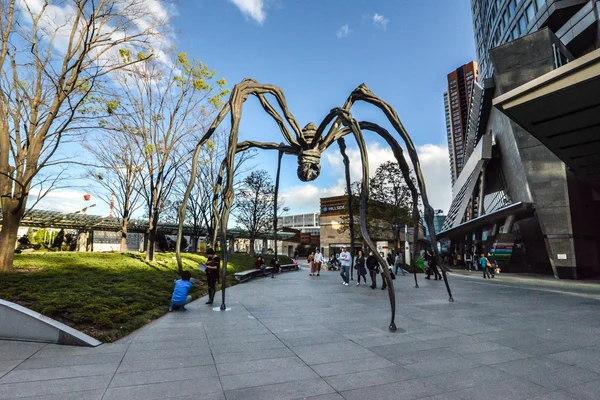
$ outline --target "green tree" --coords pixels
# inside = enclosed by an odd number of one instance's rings
[[[254,246],[256,238],[273,227],[275,191],[274,185],[268,172],[264,170],[255,170],[243,180],[236,198],[234,214],[236,217],[238,227],[244,230],[248,233],[250,242],[249,253],[254,256]]]
[[[114,55],[117,48],[135,48],[146,43],[154,36],[160,35],[168,21],[159,0],[155,7],[148,7],[143,0],[64,0],[60,2],[21,0],[0,0],[0,204],[2,211],[2,229],[0,233],[0,270],[9,270],[13,268],[14,249],[19,226],[25,213],[30,190],[44,169],[70,160],[56,158],[62,143],[85,125],[80,112],[92,92],[98,90],[99,81],[109,73],[140,61],[136,59],[123,62]]]
[[[109,139],[114,134],[125,135],[134,152],[141,156],[136,185],[143,199],[149,222],[146,245],[146,260],[154,260],[154,253],[158,224],[161,214],[168,205],[177,176],[185,172],[185,166],[191,155],[184,145],[186,141],[190,141],[198,131],[220,106],[222,99],[228,92],[225,79],[216,79],[216,72],[198,60],[189,60],[186,53],[170,53],[170,64],[156,59],[145,59],[144,53],[134,57],[129,51],[122,51],[121,56],[125,63],[132,58],[143,60],[117,77],[119,90],[115,95],[118,100],[107,98],[106,103],[111,112],[109,116],[101,121],[101,127]]]

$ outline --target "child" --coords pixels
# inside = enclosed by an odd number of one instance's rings
[[[192,301],[192,296],[188,294],[190,288],[194,285],[199,285],[200,281],[197,280],[191,277],[191,273],[188,271],[183,271],[181,275],[181,279],[175,281],[175,284],[170,306],[169,309],[169,313],[175,309],[179,309],[181,311],[187,311],[184,305]]]

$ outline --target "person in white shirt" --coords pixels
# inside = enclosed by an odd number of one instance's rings
[[[351,264],[351,254],[347,251],[345,247],[344,247],[340,255],[341,265],[341,271],[340,275],[342,276],[343,280],[343,284],[348,287],[349,281],[349,275]]]
[[[317,276],[320,276],[320,272],[323,261],[324,263],[324,258],[321,252],[320,253],[320,249],[316,248],[316,253],[314,257],[314,267],[317,273]]]

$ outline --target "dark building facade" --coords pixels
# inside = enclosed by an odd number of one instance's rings
[[[473,0],[473,15],[481,74],[486,77],[480,94],[473,90],[477,110],[471,109],[472,123],[469,127],[466,140],[476,144],[453,188],[453,201],[441,235],[451,240],[451,250],[457,253],[490,251],[511,271],[552,273],[558,278],[582,278],[600,275],[600,188],[580,174],[576,174],[557,154],[571,146],[576,157],[587,157],[596,151],[595,143],[600,141],[600,133],[597,122],[598,109],[577,105],[586,100],[585,90],[589,91],[595,79],[592,69],[587,69],[578,83],[580,92],[542,104],[527,109],[528,122],[508,110],[528,102],[532,95],[527,88],[545,85],[546,97],[561,92],[555,87],[560,76],[574,73],[569,63],[581,63],[581,70],[589,63],[582,63],[578,59],[587,59],[600,44],[598,33],[599,2],[572,0],[553,1],[523,0]],[[554,145],[541,142],[539,132],[553,132]]]

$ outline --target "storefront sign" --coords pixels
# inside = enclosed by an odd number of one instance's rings
[[[346,209],[344,205],[340,205],[338,206],[327,206],[323,207],[323,211],[324,213],[334,211],[338,211]]]

